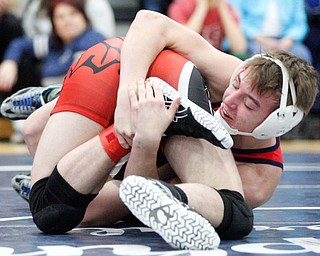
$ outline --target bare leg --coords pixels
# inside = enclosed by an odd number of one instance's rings
[[[63,112],[51,116],[44,130],[38,145],[34,160],[32,171],[32,184],[42,178],[50,176],[55,166],[58,165],[59,172],[70,185],[79,192],[85,194],[92,193],[96,193],[101,189],[105,182],[109,172],[113,168],[114,164],[105,152],[101,145],[98,135],[104,128],[100,125],[81,115],[69,112]]]
[[[221,149],[216,147],[204,140],[197,139],[180,136],[172,136],[168,141],[165,148],[165,153],[170,164],[177,174],[183,184],[177,185],[187,194],[188,200],[188,204],[207,219],[216,228],[222,221],[224,208],[222,200],[216,189],[228,189],[237,191],[243,195],[243,191],[241,182],[235,162],[230,151]]]
[[[27,118],[24,124],[22,132],[23,132],[24,139],[28,148],[29,152],[32,156],[34,156],[42,133],[50,117],[50,114],[56,103],[57,99],[55,100],[50,102],[45,105],[37,110]]]
[[[101,190],[96,198],[89,204],[85,215],[83,220],[79,226],[81,227],[88,226],[99,226],[108,225],[114,223],[119,220],[122,219],[130,213],[126,206],[124,205],[119,196],[119,191],[120,181],[113,180],[107,182]]]

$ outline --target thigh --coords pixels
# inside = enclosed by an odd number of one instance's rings
[[[39,141],[43,131],[48,121],[50,116],[50,113],[55,106],[57,99],[46,104],[40,108],[38,109],[27,118],[24,124],[23,129],[23,133],[25,141],[29,150],[29,153],[33,156],[34,156]]]
[[[103,130],[103,126],[79,114],[71,112],[61,112],[51,116],[44,130],[40,139],[34,159],[32,170],[32,183],[33,183],[42,178],[49,176],[54,168],[61,159],[65,155],[72,150],[82,144],[99,134]]]
[[[228,189],[237,191],[243,194],[242,185],[238,170],[234,159],[230,150],[225,150],[217,147],[202,139],[198,139],[182,136],[171,136],[168,140],[165,146],[165,154],[170,164],[177,175],[183,183],[200,183],[216,189]]]

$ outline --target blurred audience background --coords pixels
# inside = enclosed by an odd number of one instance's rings
[[[221,50],[228,51],[232,54],[242,59],[246,58],[247,41],[240,25],[239,17],[233,6],[224,0],[173,0],[168,9],[167,15],[174,20],[186,26],[200,34],[215,47]]]

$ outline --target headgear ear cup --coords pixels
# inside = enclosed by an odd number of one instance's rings
[[[264,139],[281,136],[289,131],[294,127],[301,121],[303,117],[303,113],[296,107],[291,105],[282,110],[278,109],[273,112],[257,127],[253,130],[252,135],[256,138],[260,139]]]
[[[291,78],[289,81],[289,76],[286,68],[280,60],[263,55],[258,54],[243,62],[234,72],[231,78],[231,83],[241,68],[244,68],[247,62],[253,58],[262,57],[272,61],[278,65],[281,69],[283,78],[282,85],[282,91],[279,108],[274,111],[259,125],[250,133],[246,132],[242,132],[232,128],[222,119],[220,113],[216,114],[217,118],[221,121],[229,132],[233,135],[243,135],[252,136],[258,139],[266,139],[280,136],[288,132],[294,127],[302,120],[304,115],[302,110],[295,106],[296,100],[296,94],[295,87]],[[290,89],[293,105],[287,106],[287,98],[289,89]]]

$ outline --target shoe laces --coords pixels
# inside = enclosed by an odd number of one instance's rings
[[[26,181],[28,182],[22,182],[21,186],[20,195],[25,197],[26,198],[30,197],[29,196],[30,190],[30,182]]]
[[[22,111],[32,111],[42,106],[40,97],[42,96],[36,93],[29,93],[31,94],[26,94],[19,98],[17,96],[17,98],[13,100],[13,107]]]

